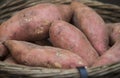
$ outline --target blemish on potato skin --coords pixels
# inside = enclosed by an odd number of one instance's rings
[[[56,54],[56,56],[61,57],[62,55],[63,54],[59,51],[57,51]]]
[[[80,65],[84,64],[80,61],[77,63]]]
[[[29,23],[33,20],[33,16],[35,16],[34,12],[33,11],[29,11],[25,10],[27,11],[22,11],[18,16],[18,18],[22,18],[18,20],[21,20],[19,22],[21,27],[22,26],[29,25]]]
[[[39,27],[36,29],[35,29],[34,33],[39,35],[40,34],[44,32],[43,29],[44,31],[44,27],[42,26],[40,27]]]
[[[27,23],[28,22],[32,21],[32,18],[26,18],[24,19]]]
[[[61,58],[64,54],[60,51],[62,50],[56,50],[56,54],[57,58],[60,57]]]
[[[38,36],[42,36],[43,37],[47,35],[49,31],[49,28],[51,24],[51,22],[47,20],[42,21],[44,20],[38,22],[40,22],[40,23],[35,29],[33,32],[33,34],[35,34],[38,38]]]
[[[60,63],[56,62],[54,63],[55,67],[62,68],[62,65]]]

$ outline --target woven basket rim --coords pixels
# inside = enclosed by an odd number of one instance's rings
[[[70,4],[72,0],[63,0],[65,1],[57,0],[14,0],[16,1],[10,0],[6,0],[7,2],[7,3],[0,6],[0,11],[1,9],[0,14],[0,23],[4,22],[6,20],[11,17],[14,13],[12,13],[22,9],[35,5],[39,3],[49,2],[53,3],[57,3]],[[111,20],[111,22],[118,22],[120,21],[119,17],[120,19],[120,14],[119,16],[120,10],[120,6],[119,6],[112,4],[103,3],[95,0],[94,1],[92,0],[78,0],[83,3],[84,3],[89,6],[95,8],[98,12],[99,13],[103,16],[101,17]],[[14,9],[15,4],[17,4],[17,5]],[[98,10],[102,9],[101,10],[101,11]],[[110,15],[108,16],[106,15]],[[111,18],[110,16],[111,15]]]

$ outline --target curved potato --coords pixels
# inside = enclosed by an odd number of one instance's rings
[[[73,68],[82,66],[86,66],[86,62],[85,61],[84,62],[82,58],[75,54],[67,50],[62,49],[48,46],[41,46],[30,43],[23,41],[9,40],[5,42],[6,47],[7,46],[11,53],[14,58],[18,63],[31,66],[41,66],[45,67],[60,68]]]
[[[119,62],[120,62],[120,40],[118,40],[108,51],[97,60],[93,66],[94,67],[107,65],[112,64]]]
[[[84,59],[88,64],[88,66],[91,66],[94,62],[96,59],[97,61],[98,55],[97,53],[90,43],[85,35],[78,29],[72,25],[66,22],[62,21],[54,21],[51,27],[50,28],[49,32],[50,36],[50,39],[52,43],[54,46],[69,50],[75,53]]]
[[[104,21],[94,10],[83,4],[79,2],[75,1],[74,0],[71,4],[72,7],[74,11],[73,20],[74,24],[82,31],[84,32],[88,39],[91,43],[93,46],[97,51],[100,55],[104,54],[109,47],[108,42],[109,44],[109,39],[107,27],[105,25]]]

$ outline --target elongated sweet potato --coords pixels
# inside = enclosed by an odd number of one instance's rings
[[[35,6],[25,9],[19,12],[7,21],[3,23],[0,27],[0,41],[4,41],[9,39],[20,40],[25,40],[29,41],[40,40],[45,38],[48,37],[48,30],[52,21],[57,20],[64,20],[69,21],[69,18],[67,17],[71,17],[72,11],[65,12],[65,10],[71,10],[69,9],[70,7],[66,5],[66,6],[63,5],[65,7],[60,10],[60,7],[62,7],[62,5],[56,6],[56,5],[48,3],[44,3],[46,4],[39,4]]]
[[[66,22],[62,21],[54,21],[50,28],[49,32],[50,36],[50,39],[51,41],[54,46],[69,50],[75,53],[84,59],[88,64],[88,66],[90,66],[95,62],[93,61],[97,60],[98,56],[97,52],[95,50],[89,42],[85,35],[78,29],[72,25]]]
[[[106,53],[99,58],[99,60],[97,60],[93,66],[94,67],[106,65],[111,64],[118,62],[120,62],[120,40],[118,40]]]
[[[71,4],[72,7],[74,11],[73,20],[74,24],[81,30],[83,31],[88,38],[88,39],[96,50],[97,50],[97,51],[101,56],[108,48],[108,44],[109,40],[107,27],[106,27],[104,22],[102,18],[92,9],[85,5],[79,2],[75,1],[74,0]]]
[[[63,49],[45,46],[40,46],[30,43],[22,41],[10,40],[9,40],[5,42],[5,44],[9,49],[13,57],[18,63],[31,66],[41,66],[45,67],[60,68],[74,68],[80,66],[85,66],[86,64],[79,56],[67,50],[63,50]]]
[[[108,27],[110,36],[110,43],[113,45],[116,41],[120,39],[120,23],[109,23],[105,25],[109,26]]]
[[[5,58],[8,53],[7,49],[0,41],[0,60],[3,60],[4,58],[4,56]]]
[[[57,6],[53,4],[47,3],[43,4],[39,4],[35,6],[25,9],[19,12],[7,21],[3,23],[0,27],[0,42],[2,42],[10,39],[19,40],[33,41],[37,40],[41,40],[47,37],[48,37],[49,29],[50,26],[52,21],[57,20],[62,20],[69,21],[71,17],[72,13],[73,12],[69,10],[71,10],[69,5],[61,5]],[[5,50],[5,47],[4,49],[0,47],[0,49]],[[3,51],[0,52],[1,53],[6,54],[4,53],[3,52]]]
[[[8,63],[17,64],[16,62],[10,54],[4,61],[4,62]]]

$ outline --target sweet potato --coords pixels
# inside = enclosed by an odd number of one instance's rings
[[[44,38],[48,37],[48,30],[52,21],[57,20],[62,20],[69,21],[70,16],[71,18],[72,11],[70,11],[70,6],[64,5],[63,6],[65,8],[63,8],[62,7],[62,5],[57,6],[53,4],[47,3],[43,4],[39,4],[35,6],[25,9],[21,11],[16,14],[11,18],[7,21],[3,23],[0,27],[0,41],[4,41],[9,39],[20,40],[32,41],[44,39]],[[60,9],[60,7],[62,8],[62,9]],[[69,10],[67,11],[64,10]]]
[[[118,40],[108,51],[97,60],[93,66],[94,67],[106,65],[112,64],[118,62],[120,62],[120,40]]]
[[[66,5],[60,4],[62,5],[57,5],[59,10],[59,12],[60,10],[63,18],[63,20],[64,20],[68,22],[70,22],[71,19],[73,14],[73,11],[70,5]]]
[[[89,42],[85,35],[78,29],[72,25],[66,22],[62,21],[54,21],[51,26],[49,31],[50,37],[50,39],[51,41],[54,46],[69,50],[75,53],[84,59],[88,64],[88,66],[91,66],[98,57],[98,55],[94,48],[92,46]]]
[[[27,42],[23,41],[9,40],[5,42],[5,44],[9,49],[14,59],[20,64],[22,64],[32,66],[41,66],[45,67],[60,68],[74,68],[80,66],[85,66],[86,64],[82,59],[82,58],[75,54],[67,50],[62,49],[58,48],[56,48],[48,46],[40,46]]]
[[[106,26],[103,20],[94,10],[83,4],[79,2],[75,1],[74,0],[71,4],[73,11],[74,9],[73,20],[74,24],[81,30],[83,31],[88,38],[88,39],[96,50],[97,50],[97,51],[101,56],[108,48],[108,44],[109,40],[108,31]]]
[[[8,52],[7,48],[3,45],[4,44],[0,42],[0,60],[1,60],[5,59],[3,58],[7,56]]]
[[[105,25],[109,26],[108,27],[110,36],[110,43],[113,45],[116,41],[120,39],[120,23],[109,23]]]
[[[8,63],[17,64],[16,62],[10,54],[4,61],[4,62]]]
[[[48,37],[48,35],[49,31],[48,31],[52,21],[57,20],[62,20],[69,21],[70,18],[72,14],[72,11],[70,11],[70,6],[65,5],[61,5],[57,6],[53,4],[47,3],[43,4],[39,4],[35,6],[25,9],[21,11],[16,14],[11,18],[7,21],[3,23],[2,24],[0,27],[0,42],[3,42],[10,39],[17,40],[33,41],[37,40],[41,40],[47,37]],[[4,49],[2,48],[0,47],[0,49]],[[0,53],[2,53],[1,51]],[[63,9],[60,9],[61,8]],[[68,11],[65,11],[66,10]]]

